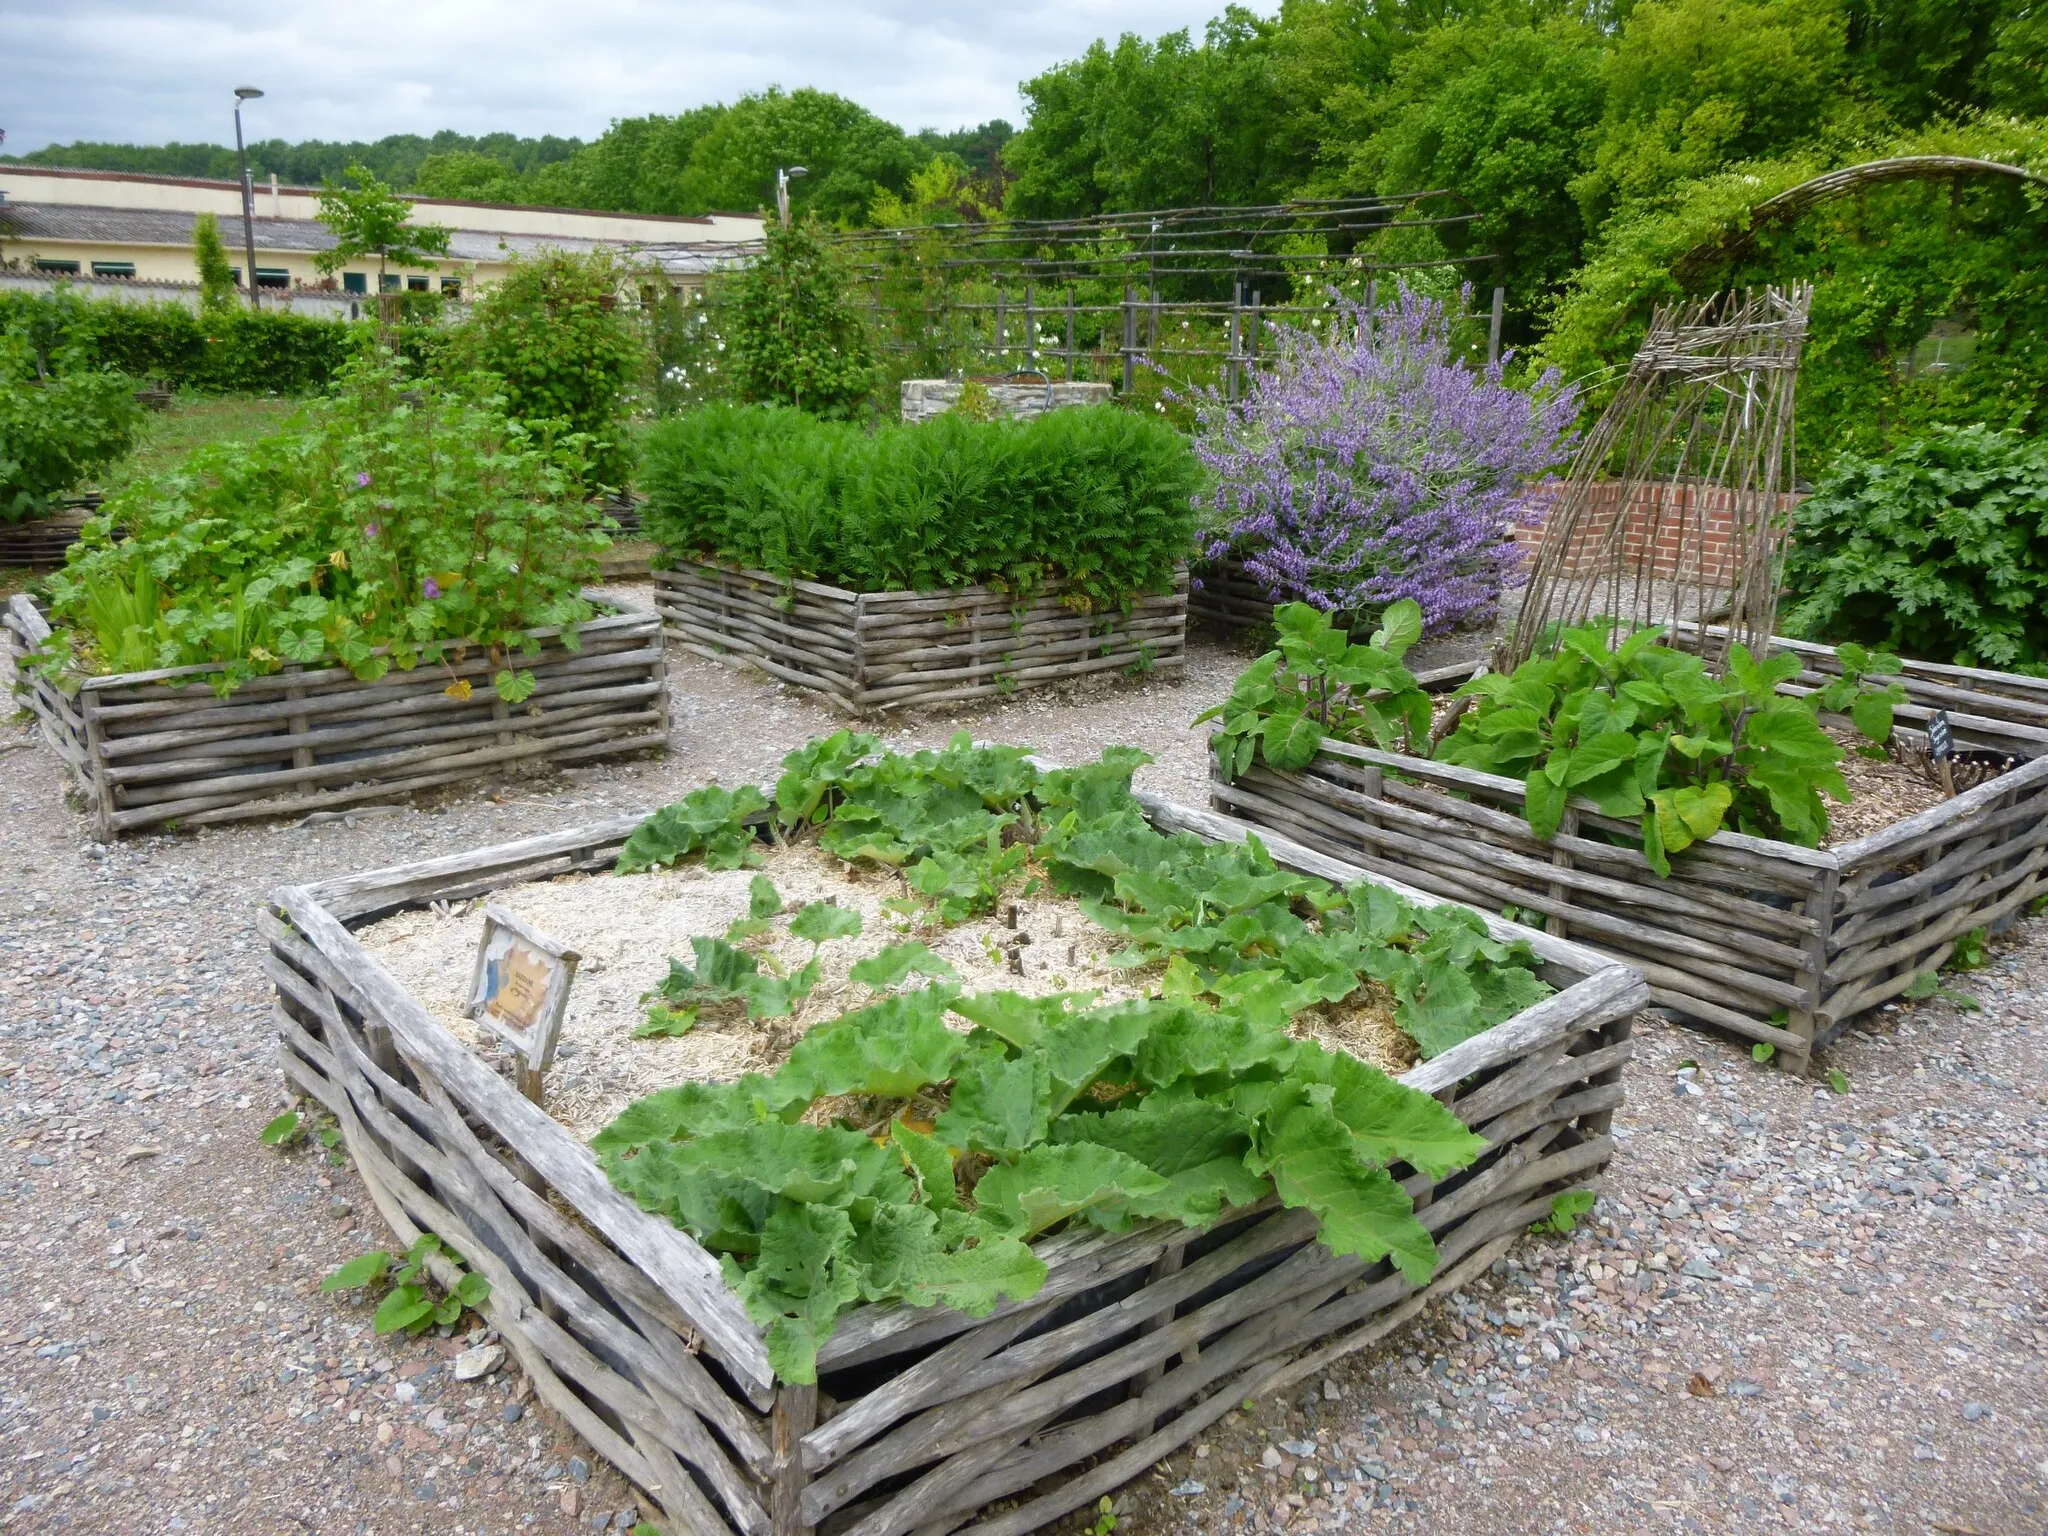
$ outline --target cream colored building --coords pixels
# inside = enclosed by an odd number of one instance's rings
[[[197,284],[191,229],[199,213],[215,213],[239,283],[245,252],[240,189],[235,182],[0,164],[0,269],[23,276],[145,283]],[[467,297],[502,275],[513,256],[610,246],[645,257],[681,286],[758,248],[763,228],[760,217],[721,213],[695,217],[629,214],[414,198],[414,222],[450,228],[450,253],[431,270],[386,268],[383,286]],[[317,219],[319,188],[279,186],[274,179],[255,188],[253,224],[257,286],[284,295],[311,290],[352,297],[376,292],[380,279],[374,257],[330,276],[317,270],[313,260],[336,243]]]

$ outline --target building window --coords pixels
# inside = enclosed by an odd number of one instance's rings
[[[361,295],[368,293],[367,274],[360,272],[343,272],[343,289],[345,293]]]
[[[263,288],[288,289],[291,285],[291,275],[288,269],[258,267],[255,269],[258,287]]]
[[[80,274],[80,263],[75,260],[40,258],[34,260],[34,269],[39,272],[55,274],[76,275]]]
[[[112,278],[134,278],[136,274],[136,266],[131,262],[101,261],[91,261],[91,272],[95,277]]]
[[[422,276],[414,276],[407,279],[407,290],[414,292],[429,292],[429,280]]]
[[[452,299],[460,299],[462,292],[462,283],[459,277],[442,277],[440,281],[440,291],[445,298]]]
[[[385,273],[380,275],[379,287],[381,292],[396,292],[401,290],[402,286],[401,278],[396,274]]]

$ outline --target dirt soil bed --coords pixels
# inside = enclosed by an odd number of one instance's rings
[[[894,871],[863,870],[806,845],[770,849],[760,870],[713,871],[694,860],[672,870],[625,876],[571,876],[506,888],[490,898],[582,955],[548,1084],[546,1107],[558,1121],[587,1139],[634,1099],[681,1081],[727,1081],[749,1071],[771,1072],[806,1031],[885,995],[847,977],[852,965],[892,943],[918,939],[955,968],[963,992],[1007,990],[1033,995],[1086,990],[1109,1002],[1156,992],[1160,967],[1118,968],[1108,962],[1121,943],[1062,896],[1004,901],[996,914],[943,929],[912,925],[883,906],[904,891]],[[749,883],[756,873],[769,876],[790,909],[822,899],[861,914],[862,933],[818,948],[823,978],[790,1018],[750,1021],[737,1005],[705,1009],[696,1028],[681,1037],[633,1038],[646,1012],[642,1000],[668,972],[670,956],[690,963],[692,935],[717,935],[748,913]],[[460,907],[406,911],[357,932],[366,950],[459,1038],[494,1059],[503,1054],[463,1010],[484,923],[481,900]],[[1380,1005],[1308,1010],[1297,1021],[1297,1032],[1399,1075],[1417,1060],[1413,1043],[1393,1024],[1391,996]],[[741,945],[783,975],[812,959],[813,945],[789,935],[785,918],[775,931]]]

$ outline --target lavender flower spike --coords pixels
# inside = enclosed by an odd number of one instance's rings
[[[1501,361],[1478,370],[1454,358],[1443,305],[1405,290],[1372,310],[1333,291],[1334,323],[1320,332],[1282,330],[1276,362],[1252,376],[1245,397],[1232,403],[1212,389],[1192,397],[1199,425],[1195,449],[1213,473],[1205,553],[1211,559],[1233,556],[1280,601],[1301,600],[1327,611],[1377,611],[1404,597],[1418,601],[1431,634],[1490,614],[1504,590],[1522,579],[1513,532],[1522,480],[1570,456],[1578,398],[1549,371],[1526,394],[1504,384]]]

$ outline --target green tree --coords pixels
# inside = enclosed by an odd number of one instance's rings
[[[193,230],[194,255],[201,292],[201,308],[204,313],[216,313],[232,308],[236,301],[237,285],[216,217],[213,213],[202,213],[195,218]]]
[[[1468,269],[1475,281],[1495,280],[1507,287],[1510,341],[1532,337],[1537,320],[1581,261],[1588,228],[1568,185],[1583,168],[1584,137],[1602,118],[1604,36],[1577,16],[1514,19],[1493,15],[1434,28],[1401,57],[1381,102],[1377,132],[1354,150],[1347,181],[1352,188],[1398,193],[1442,188],[1461,194],[1479,214],[1471,224],[1441,226],[1437,234],[1450,256],[1494,254],[1495,266]]]
[[[466,149],[429,155],[422,161],[411,190],[420,196],[471,201],[517,202],[527,195],[525,184],[516,168],[500,158]]]
[[[548,167],[529,180],[530,192],[540,200],[576,206],[650,213],[693,215],[716,211],[750,212],[771,205],[777,168],[804,165],[809,175],[791,186],[794,213],[814,212],[830,223],[861,223],[878,186],[901,196],[911,175],[930,159],[933,151],[845,97],[818,90],[770,88],[730,104],[699,107],[673,117],[655,116],[616,120],[602,137],[562,164]]]
[[[1845,137],[1878,125],[1851,89],[1844,17],[1835,0],[1646,0],[1633,8],[1604,64],[1606,89],[1604,119],[1594,132],[1589,168],[1572,183],[1589,228],[1598,227],[1616,208],[1653,199],[1680,182],[1719,171],[1733,162],[1784,155],[1817,141],[1830,128]]]
[[[650,354],[628,306],[636,270],[608,247],[585,254],[557,251],[516,259],[502,280],[483,293],[470,320],[452,340],[450,363],[484,371],[500,382],[508,416],[539,428],[551,422],[592,437],[592,478],[608,487],[624,487],[631,470],[631,453],[623,422],[630,392],[645,374]]]
[[[819,236],[814,218],[785,229],[770,223],[764,254],[737,276],[728,331],[738,392],[745,400],[790,404],[822,417],[846,417],[856,412],[874,387],[875,357],[867,326],[851,300],[849,277],[840,261]]]
[[[435,257],[447,254],[451,232],[446,227],[432,224],[411,225],[412,206],[409,200],[397,194],[359,163],[351,163],[342,182],[329,179],[323,183],[318,219],[336,239],[336,247],[315,255],[315,265],[322,273],[331,274],[352,262],[371,256],[377,257],[380,293],[388,264],[434,269]]]

